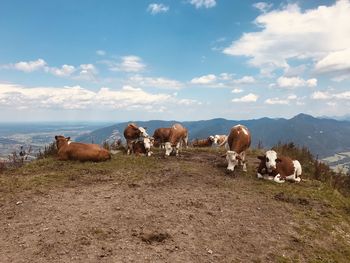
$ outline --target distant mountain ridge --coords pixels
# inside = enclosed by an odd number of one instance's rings
[[[265,148],[271,147],[279,142],[293,142],[300,146],[307,146],[314,155],[318,155],[320,158],[332,155],[339,152],[350,151],[350,122],[324,118],[318,118],[305,114],[299,114],[290,119],[278,118],[279,119],[265,118],[246,120],[230,120],[219,118],[208,120],[179,122],[177,121],[164,121],[160,120],[142,121],[135,121],[138,125],[147,127],[148,133],[152,135],[155,129],[161,127],[169,127],[177,122],[183,124],[189,131],[190,140],[197,138],[205,138],[210,135],[221,134],[228,134],[231,127],[238,124],[242,124],[248,127],[252,134],[252,142],[253,146],[257,146],[260,141]],[[99,129],[87,134],[77,137],[76,141],[101,143],[109,137],[113,131],[118,130],[122,136],[124,129],[129,122],[122,122],[114,125]]]

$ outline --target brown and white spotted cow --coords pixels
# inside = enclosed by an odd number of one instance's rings
[[[227,139],[227,135],[215,135],[214,138],[214,145],[223,145],[223,144]]]
[[[158,145],[162,148],[163,148],[165,147],[165,143],[169,141],[170,134],[171,130],[171,128],[159,128],[155,130],[153,136],[155,142],[155,146],[159,146]]]
[[[188,139],[188,130],[182,126],[183,125],[176,123],[178,124],[174,124],[171,128],[170,135],[168,140],[165,144],[165,155],[168,156],[174,151],[176,152],[177,157],[179,153],[179,149],[184,143],[186,148],[187,147]]]
[[[214,142],[214,136],[210,136],[206,139],[197,139],[192,142],[192,146],[195,147],[211,147]]]
[[[153,144],[153,138],[145,137],[141,139],[143,140],[139,140],[132,143],[133,151],[135,155],[142,155],[151,156],[152,154],[151,148]]]
[[[278,183],[282,183],[286,180],[297,182],[301,181],[302,168],[300,162],[297,160],[292,160],[291,158],[284,156],[277,156],[276,152],[272,150],[268,150],[264,156],[258,156],[258,158],[261,161],[258,168],[257,177],[266,179],[273,180]]]
[[[70,160],[87,161],[91,161],[95,162],[104,161],[111,159],[111,154],[107,150],[96,144],[91,144],[72,142],[70,141],[70,137],[65,137],[61,135],[57,135],[59,136],[55,136],[56,144],[58,151],[58,160]]]
[[[148,137],[148,135],[145,128],[141,127],[139,127],[135,124],[134,123],[130,123],[124,130],[124,136],[126,140],[127,144],[127,154],[130,154],[133,150],[132,144],[138,140],[141,140],[142,142],[142,138],[144,138]]]
[[[239,164],[243,165],[243,171],[247,171],[245,158],[246,154],[246,150],[250,147],[251,141],[251,136],[248,128],[242,125],[237,125],[232,127],[228,136],[225,142],[225,148],[227,149],[226,158],[228,162],[227,170],[234,171],[235,166]]]

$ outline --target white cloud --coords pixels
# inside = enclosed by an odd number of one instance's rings
[[[211,8],[216,6],[216,0],[190,0],[189,3],[193,5],[197,8]]]
[[[107,109],[140,110],[150,112],[164,112],[168,106],[177,107],[178,104],[187,107],[203,104],[197,100],[184,98],[178,99],[176,96],[163,93],[153,93],[147,92],[140,88],[136,88],[132,86],[126,85],[119,89],[112,89],[107,87],[103,87],[96,91],[87,89],[80,86],[48,87],[28,87],[12,84],[0,84],[0,108],[19,109],[35,108],[40,109],[73,110],[98,109]]]
[[[149,12],[153,15],[160,13],[164,13],[168,12],[169,8],[170,7],[163,5],[165,4],[150,3],[147,9],[148,13]]]
[[[47,67],[46,66],[45,71],[50,73],[56,76],[61,77],[66,77],[70,76],[76,71],[75,67],[71,65],[66,65],[66,64],[61,67],[62,68],[51,67]]]
[[[281,88],[289,88],[308,87],[316,87],[317,85],[317,79],[313,78],[311,79],[305,80],[299,77],[286,77],[282,76],[277,79],[277,86]]]
[[[199,77],[194,78],[189,82],[192,84],[201,85],[205,85],[209,87],[230,88],[232,87],[232,84],[240,84],[238,85],[252,84],[256,82],[255,78],[251,76],[243,76],[243,77],[239,79],[235,79],[233,78],[233,74],[226,73],[222,73],[217,76],[213,74],[210,74]]]
[[[275,104],[284,105],[289,104],[289,101],[285,99],[281,99],[276,97],[277,98],[272,98],[266,99],[264,103],[266,104],[275,105]]]
[[[238,88],[234,88],[231,92],[235,94],[243,92],[243,89]]]
[[[179,89],[183,87],[183,85],[180,81],[159,77],[153,78],[155,77],[144,77],[139,75],[135,75],[135,76],[130,77],[128,81],[138,86],[146,87],[150,87],[166,89]]]
[[[326,100],[331,98],[332,96],[327,92],[320,91],[316,91],[312,93],[311,98],[317,100]]]
[[[336,81],[341,81],[347,78],[349,78],[350,72],[350,48],[347,48],[347,49],[331,52],[326,56],[320,60],[316,63],[315,68],[316,72],[321,73],[332,73],[336,75],[337,76],[333,79]]]
[[[250,76],[245,76],[239,79],[234,80],[233,82],[236,84],[250,84],[255,83],[255,81],[254,77]]]
[[[13,69],[25,72],[31,72],[44,69],[46,67],[47,63],[42,59],[37,59],[39,60],[31,61],[23,61],[13,64],[4,65],[3,68]]]
[[[350,0],[340,0],[329,6],[320,6],[314,9],[302,11],[297,4],[290,4],[280,9],[274,10],[260,15],[254,20],[260,30],[256,32],[243,33],[242,37],[223,50],[223,53],[234,56],[244,56],[249,57],[249,64],[259,68],[266,73],[271,72],[279,68],[288,68],[288,59],[301,60],[308,59],[316,63],[315,67],[318,71],[323,72],[332,71],[340,69],[349,68],[349,60],[341,58],[340,53],[346,52],[347,55],[350,44],[350,25],[349,21],[350,7]]]
[[[232,99],[232,102],[256,102],[259,96],[255,94],[251,93],[248,93],[250,94],[244,96],[240,98],[238,98]]]
[[[104,61],[102,62],[108,65],[110,70],[113,71],[133,72],[139,72],[144,70],[146,66],[147,65],[143,64],[142,60],[140,57],[132,55],[128,56],[125,56],[121,58],[121,62],[120,63],[116,63],[112,61]]]
[[[335,93],[327,91],[316,91],[311,94],[311,99],[318,100],[332,100],[330,99],[339,100],[350,100],[350,91],[346,91]]]
[[[213,74],[207,74],[209,75],[205,75],[197,78],[193,78],[191,81],[192,84],[199,84],[201,85],[210,84],[214,83],[217,79],[217,77]]]
[[[259,11],[264,13],[271,9],[273,5],[272,3],[262,2],[258,2],[254,4],[253,3],[253,7],[259,10]]]
[[[96,68],[93,64],[81,64],[79,68],[79,74],[76,78],[76,79],[90,81],[96,80],[96,76],[98,73],[97,69]]]
[[[295,100],[299,98],[294,94],[292,94],[288,96],[287,99],[290,100]]]
[[[97,49],[96,54],[100,56],[105,56],[106,55],[106,51],[102,50],[98,50]]]

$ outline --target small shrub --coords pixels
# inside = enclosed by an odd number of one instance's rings
[[[38,154],[35,156],[39,159],[41,159],[49,157],[56,156],[58,151],[57,148],[55,141],[50,144],[45,146],[43,150],[40,149]]]

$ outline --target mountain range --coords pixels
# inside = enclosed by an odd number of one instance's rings
[[[132,121],[143,127],[147,127],[148,133],[152,135],[156,128],[163,127],[169,127],[175,123],[180,123],[186,127],[189,131],[190,140],[197,138],[205,138],[210,135],[221,134],[228,134],[231,127],[238,124],[242,124],[248,127],[252,135],[252,145],[257,146],[259,142],[266,148],[271,147],[279,142],[285,143],[292,142],[300,146],[305,146],[309,148],[312,153],[320,158],[332,155],[339,152],[350,151],[350,121],[342,121],[325,118],[318,118],[305,114],[300,114],[288,119],[280,118],[276,119],[270,118],[264,118],[248,120],[230,120],[219,118],[208,120],[179,122],[177,121],[164,121],[160,120],[142,121]],[[118,133],[122,136],[123,131],[128,122],[125,122],[98,129],[86,134],[77,137],[75,141],[86,142],[102,143],[114,133]]]

